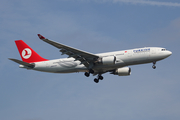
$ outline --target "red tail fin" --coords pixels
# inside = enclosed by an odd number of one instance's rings
[[[47,61],[48,60],[43,58],[39,55],[31,48],[23,41],[21,40],[16,40],[15,42],[21,57],[24,62],[30,63],[43,61]]]

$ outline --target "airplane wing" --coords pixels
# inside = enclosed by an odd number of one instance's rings
[[[81,64],[83,64],[87,67],[88,67],[96,61],[98,61],[96,60],[100,57],[91,53],[87,52],[74,48],[68,46],[60,43],[58,43],[54,41],[47,39],[43,36],[39,34],[38,33],[38,37],[45,42],[46,42],[58,48],[58,49],[62,49],[59,51],[62,52],[62,55],[65,54],[69,56],[70,57],[76,58],[74,59],[77,60],[81,61]]]

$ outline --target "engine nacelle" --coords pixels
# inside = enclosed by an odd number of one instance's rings
[[[111,65],[115,64],[116,58],[115,56],[107,56],[109,57],[105,57],[101,58],[101,61],[103,65]]]
[[[120,68],[116,69],[113,73],[115,75],[123,76],[127,76],[131,74],[131,68],[127,67],[123,67],[125,68]]]

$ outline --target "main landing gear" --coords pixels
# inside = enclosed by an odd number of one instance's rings
[[[156,69],[156,65],[155,67],[156,61],[154,61],[153,64],[152,68],[155,69]]]
[[[97,78],[94,79],[94,82],[97,83],[100,81],[98,80],[103,80],[103,77],[100,73]],[[94,72],[94,70],[90,69],[89,72],[85,72],[84,75],[87,77],[89,77],[91,73],[92,75]]]
[[[98,78],[95,78],[94,81],[96,83],[100,82],[99,81],[99,80],[103,80],[103,76],[99,75],[98,74]]]
[[[87,77],[89,77],[91,72],[92,75],[94,72],[94,70],[90,69],[89,72],[85,72],[84,75]]]
[[[86,72],[83,74],[87,77],[91,76],[90,75],[90,73]]]

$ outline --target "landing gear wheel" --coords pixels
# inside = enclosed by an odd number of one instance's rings
[[[96,77],[94,80],[95,83],[98,83],[99,81]]]
[[[153,64],[152,68],[155,69],[156,69],[156,65],[155,67],[156,61],[154,61]]]
[[[154,69],[156,69],[156,66],[154,65],[151,67]]]
[[[98,79],[103,80],[103,76],[100,75],[98,78]]]
[[[88,72],[86,72],[83,74],[87,77],[91,76],[90,75]]]

